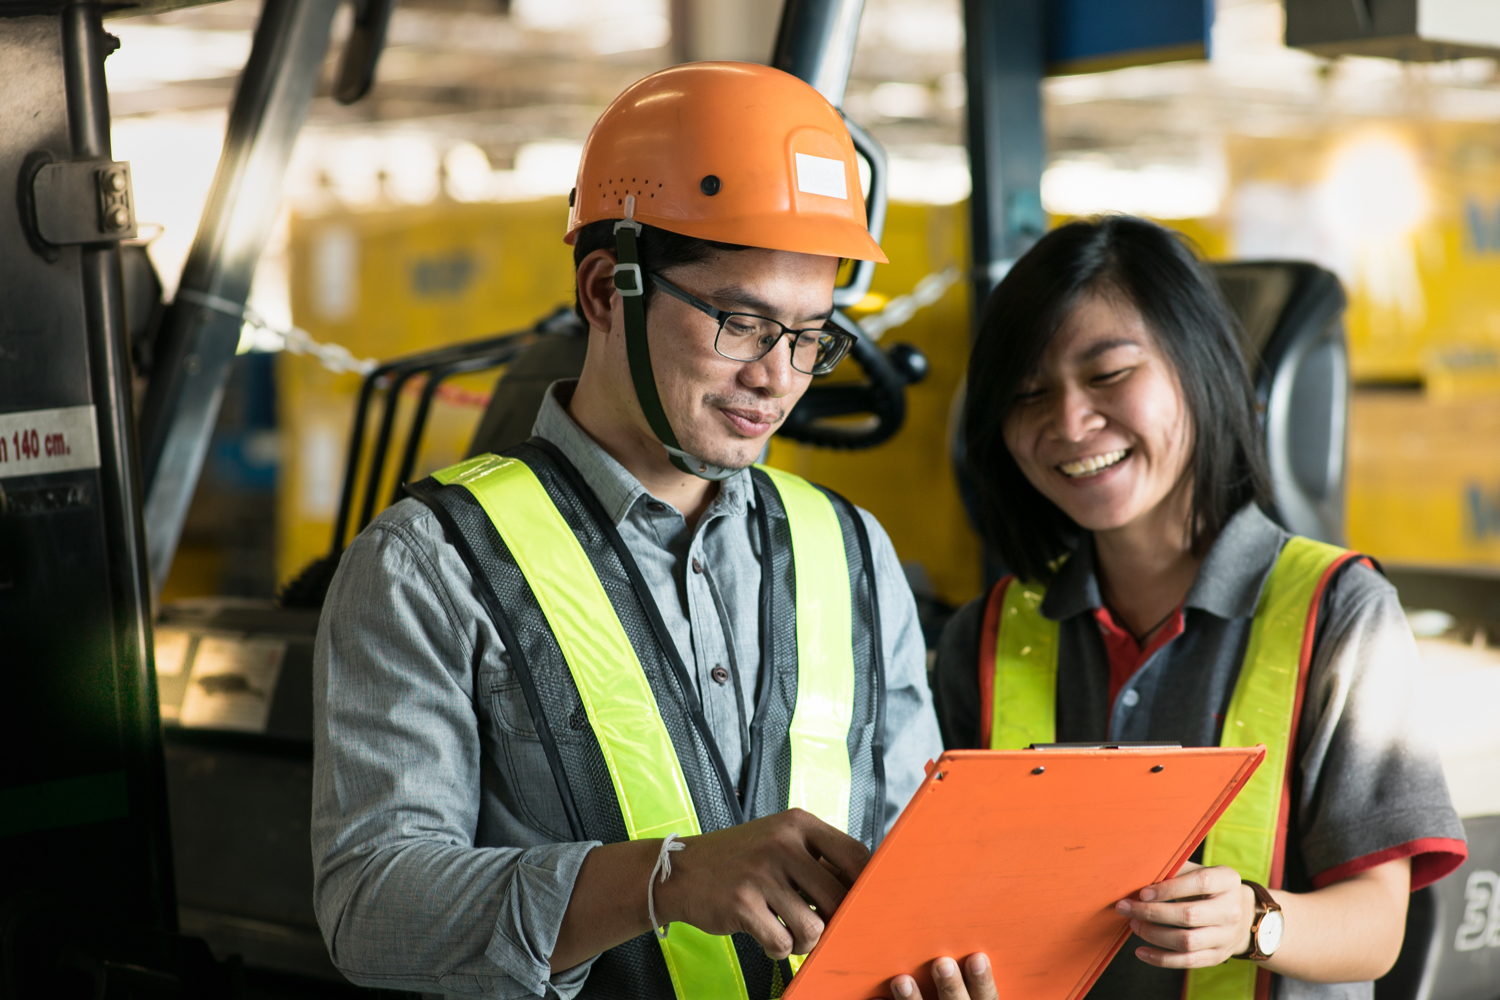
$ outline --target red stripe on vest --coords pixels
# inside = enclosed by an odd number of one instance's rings
[[[1306,688],[1311,666],[1317,622],[1322,600],[1328,585],[1335,573],[1351,560],[1357,559],[1373,567],[1369,560],[1357,553],[1349,552],[1339,558],[1325,571],[1314,592],[1307,616],[1299,659],[1299,672],[1289,734],[1290,743],[1283,783],[1282,801],[1278,816],[1278,825],[1268,888],[1283,888],[1286,845],[1292,801],[1293,776],[1296,765],[1296,747]],[[1271,1000],[1272,973],[1262,967],[1257,974],[1256,1000]]]
[[[994,676],[995,672],[995,649],[998,639],[1001,612],[1005,593],[1014,576],[1009,574],[994,585],[987,601],[982,627],[978,671],[980,707],[979,748],[993,749],[990,745],[992,726]]]

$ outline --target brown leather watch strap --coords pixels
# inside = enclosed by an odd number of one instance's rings
[[[1232,956],[1233,958],[1254,961],[1264,961],[1272,956],[1260,952],[1258,934],[1261,923],[1269,912],[1280,912],[1282,908],[1266,888],[1258,883],[1244,878],[1241,883],[1251,888],[1256,898],[1256,911],[1250,930],[1250,948],[1245,952]]]

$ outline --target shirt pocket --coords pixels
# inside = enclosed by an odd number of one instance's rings
[[[496,674],[481,678],[489,694],[490,707],[497,726],[507,736],[538,743],[540,739],[524,689],[515,674]],[[552,739],[559,744],[575,744],[594,739],[581,702],[574,702],[565,726],[552,725]]]
[[[500,787],[496,789],[501,806],[550,840],[562,842],[573,840],[554,774],[533,721],[523,688],[516,676],[495,674],[483,678],[493,730],[494,757],[501,773]],[[553,734],[559,743],[577,734]]]

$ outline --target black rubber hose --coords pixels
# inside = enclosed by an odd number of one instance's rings
[[[869,448],[888,440],[900,430],[905,420],[907,374],[914,366],[905,363],[900,369],[876,343],[864,335],[855,322],[835,311],[834,321],[857,335],[849,356],[867,376],[860,383],[813,384],[777,432],[781,436],[803,443],[840,450],[855,450]],[[856,424],[831,420],[866,414],[874,419]]]

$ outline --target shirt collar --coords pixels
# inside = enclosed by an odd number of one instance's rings
[[[580,427],[567,411],[566,405],[577,385],[577,380],[561,380],[552,384],[545,394],[533,428],[533,434],[554,444],[577,469],[584,480],[593,491],[614,525],[618,527],[637,503],[655,500],[638,480]],[[749,470],[741,470],[721,482],[720,491],[703,518],[704,523],[713,517],[726,514],[743,514],[755,503]]]
[[[1228,522],[1210,548],[1185,599],[1184,606],[1201,609],[1223,619],[1248,618],[1254,614],[1263,585],[1289,535],[1251,503],[1239,510]],[[1041,608],[1043,615],[1051,620],[1063,620],[1104,606],[1095,571],[1092,533],[1084,533],[1075,551],[1060,568],[1048,589]]]

